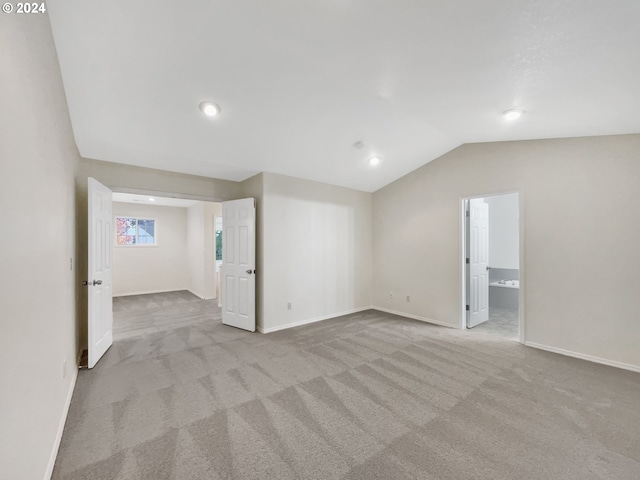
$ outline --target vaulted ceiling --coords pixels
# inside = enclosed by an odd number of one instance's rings
[[[636,0],[395,0],[193,0],[186,2],[162,0],[51,0],[47,1],[76,140],[83,157],[240,181],[264,170],[369,191],[377,189],[463,143],[640,132],[640,2]],[[221,113],[211,119],[203,115],[197,105],[208,100],[220,105]],[[507,122],[501,112],[513,108],[526,111],[518,121]],[[367,161],[374,155],[382,160],[373,168]]]

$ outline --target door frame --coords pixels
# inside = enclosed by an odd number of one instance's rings
[[[184,193],[153,190],[131,187],[122,187],[104,184],[114,193],[125,193],[132,194],[155,197],[163,197],[180,199],[201,201],[202,202],[217,203],[221,204],[229,199],[215,196],[201,195],[196,195]],[[214,249],[215,247],[215,216],[214,214],[213,226],[213,230],[212,234],[214,239]],[[115,245],[115,231],[112,240],[111,238],[112,245]],[[221,307],[221,295],[217,300]],[[214,278],[215,276],[215,267],[214,269]]]
[[[519,222],[519,265],[518,320],[519,332],[518,339],[519,343],[524,344],[526,340],[525,317],[525,289],[526,285],[525,264],[525,243],[524,239],[525,221],[524,194],[521,189],[507,189],[509,190],[496,191],[467,195],[459,197],[459,282],[460,301],[459,304],[459,327],[462,331],[467,329],[466,311],[467,297],[466,276],[466,258],[467,236],[466,211],[465,204],[467,200],[478,198],[483,198],[511,194],[518,194]]]
[[[204,195],[196,195],[184,193],[150,190],[138,188],[124,187],[113,186],[104,184],[107,186],[115,193],[126,193],[151,196],[167,197],[172,198],[190,200],[194,200],[215,203],[221,203],[230,199],[226,198]]]

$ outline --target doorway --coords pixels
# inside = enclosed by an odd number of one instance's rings
[[[159,220],[151,215],[137,215],[121,214],[122,218],[114,217],[113,190],[89,176],[87,184],[88,209],[87,222],[88,239],[87,244],[87,279],[81,283],[89,289],[87,315],[87,350],[82,353],[82,364],[91,369],[114,342],[114,328],[112,276],[114,262],[113,255],[114,245],[119,246],[154,248],[158,246]],[[202,296],[191,293],[196,299],[211,302],[220,313],[220,324],[229,325],[254,332],[256,328],[255,313],[255,198],[247,198],[219,203],[224,221],[222,257],[222,279],[219,297],[223,299],[221,309],[215,299],[205,300]],[[197,229],[209,237],[211,246],[198,249],[205,254],[205,269],[209,269],[211,274],[205,275],[202,284],[207,291],[217,291],[206,286],[207,281],[212,284],[216,281],[215,214],[208,213],[206,208],[194,210],[197,217],[204,217],[211,225]],[[177,301],[179,320],[194,322],[194,312]],[[115,193],[132,193],[148,197],[146,201],[153,202],[164,195],[153,192],[145,192],[121,190]],[[178,199],[208,200],[194,196],[166,194],[166,202]],[[159,331],[175,329],[180,326],[171,321],[160,328],[154,324],[152,328]],[[162,298],[157,314],[167,316],[167,302]],[[149,278],[155,275],[149,267],[138,272]],[[211,327],[217,323],[208,318],[196,318]],[[177,231],[183,232],[188,229],[188,225]],[[204,314],[210,316],[210,308]]]
[[[521,194],[517,192],[502,193],[463,198],[461,202],[462,233],[461,238],[461,299],[462,305],[461,328],[476,332],[484,332],[501,338],[524,342],[523,290],[522,286],[523,272],[522,238],[523,222]]]
[[[155,195],[113,192],[112,205],[114,230],[112,258],[113,288],[113,337],[115,341],[204,322],[221,320],[216,272],[216,256],[215,217],[221,215],[222,204],[199,200],[174,198]]]

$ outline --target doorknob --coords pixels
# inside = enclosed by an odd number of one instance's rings
[[[492,267],[488,266],[486,266],[486,270],[488,271],[492,269]]]
[[[255,273],[255,270],[249,269],[245,271],[247,272],[245,273],[250,274]]]
[[[102,280],[94,280],[93,283],[94,287],[96,285],[100,285],[102,284]]]

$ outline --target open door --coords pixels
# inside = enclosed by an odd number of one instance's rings
[[[88,297],[88,368],[93,368],[112,344],[112,326],[113,322],[112,303],[112,269],[111,258],[113,230],[112,205],[112,191],[91,177],[88,182],[88,275],[87,279]]]
[[[254,332],[256,328],[255,309],[255,202],[253,198],[222,202],[223,224],[223,259],[221,275],[222,319],[223,324]]]
[[[468,262],[467,279],[467,327],[472,328],[488,320],[489,314],[489,244],[488,240],[489,222],[488,213],[489,205],[481,198],[469,199],[469,206],[467,218],[467,232],[468,237],[467,246],[468,250],[467,255]]]

